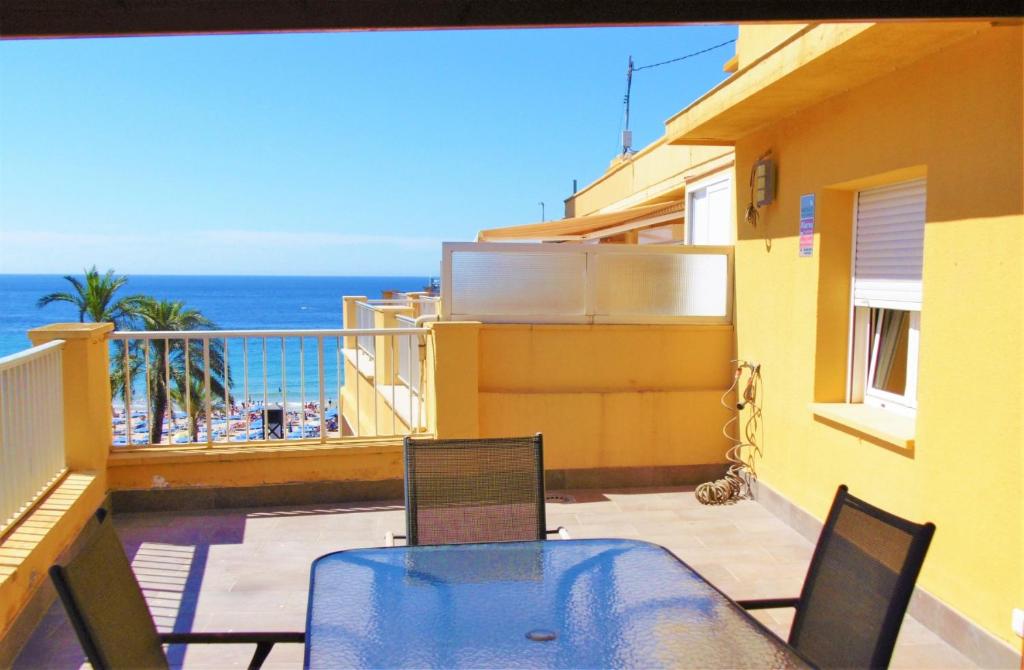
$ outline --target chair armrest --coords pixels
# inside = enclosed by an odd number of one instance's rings
[[[560,539],[566,540],[571,539],[569,532],[562,525],[557,528],[552,530],[550,529],[545,531],[545,535],[550,535],[557,534]]]
[[[746,610],[773,609],[780,608],[797,607],[799,603],[799,598],[775,598],[773,599],[739,600],[735,602]]]
[[[305,643],[305,633],[301,632],[212,632],[190,633],[165,633],[159,634],[160,643],[173,644],[186,644],[190,643],[203,644],[256,644],[256,649],[248,666],[248,670],[259,670],[269,655],[275,643]]]
[[[264,642],[281,643],[305,643],[305,632],[187,632],[177,633],[159,633],[160,642],[167,644],[217,644],[221,643],[240,644],[252,644]]]
[[[405,535],[397,535],[390,531],[387,531],[385,535],[385,547],[395,547],[395,539],[400,539],[404,540],[407,539]]]

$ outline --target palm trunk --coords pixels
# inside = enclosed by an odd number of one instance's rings
[[[156,361],[151,373],[153,377],[152,384],[147,380],[153,390],[153,394],[151,398],[152,406],[150,433],[150,442],[157,445],[162,441],[164,417],[169,405],[169,391],[164,378],[161,374],[165,367],[166,353],[163,346],[160,342],[154,347],[156,351]]]
[[[152,409],[150,431],[150,441],[154,444],[159,444],[163,436],[163,425],[168,406],[166,390],[162,382],[158,383],[152,399]]]

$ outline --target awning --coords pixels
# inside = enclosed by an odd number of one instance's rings
[[[631,230],[676,221],[681,222],[684,215],[684,207],[682,201],[672,203],[659,203],[634,207],[621,211],[485,230],[478,232],[477,242],[524,241],[581,241],[612,236]]]

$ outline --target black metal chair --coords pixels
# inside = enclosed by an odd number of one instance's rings
[[[169,668],[162,644],[193,643],[207,644],[212,643],[255,644],[256,649],[249,666],[252,670],[263,664],[275,643],[303,643],[306,635],[301,632],[268,632],[158,633],[141,590],[106,511],[101,508],[95,516],[98,527],[75,557],[63,565],[51,566],[49,573],[90,664],[97,670],[117,670],[123,668]]]
[[[935,529],[933,523],[915,524],[873,506],[849,494],[846,485],[840,485],[811,560],[800,598],[787,598],[739,601],[745,609],[796,608],[788,643],[819,668],[884,668],[888,666],[907,607]]]
[[[567,540],[569,536],[564,527],[547,531],[546,526],[542,435],[528,437],[455,439],[430,439],[406,437],[404,441],[406,536],[387,534],[386,545],[393,546],[395,537],[406,539],[409,545],[538,540],[554,533]]]

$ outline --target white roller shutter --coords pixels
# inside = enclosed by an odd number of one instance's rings
[[[855,253],[854,262],[854,305],[861,306],[913,310],[920,310],[926,191],[926,179],[921,179],[858,192],[857,203]]]

